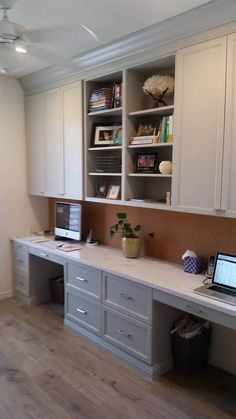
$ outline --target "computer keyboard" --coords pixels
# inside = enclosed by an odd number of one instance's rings
[[[212,290],[218,292],[222,294],[229,295],[236,297],[236,291],[234,290],[223,288],[213,285],[214,286],[209,287],[211,291]]]

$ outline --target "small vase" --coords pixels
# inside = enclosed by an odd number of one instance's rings
[[[138,258],[140,254],[142,242],[142,239],[140,238],[128,238],[124,237],[123,239],[122,237],[122,247],[125,257],[130,258]]]

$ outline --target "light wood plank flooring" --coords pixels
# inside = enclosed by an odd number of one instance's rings
[[[236,418],[236,377],[211,367],[190,377],[185,377],[173,371],[153,382],[144,376],[86,340],[63,328],[63,318],[59,313],[48,306],[40,306],[28,309],[14,299],[0,300],[0,419],[137,419],[188,419],[201,419],[212,418],[217,419]]]

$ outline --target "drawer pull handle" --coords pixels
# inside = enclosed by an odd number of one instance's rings
[[[121,329],[119,329],[118,332],[120,334],[127,337],[130,337],[133,336],[129,333]]]
[[[23,264],[25,262],[23,260],[19,259],[17,259],[17,263]]]
[[[133,300],[133,297],[129,296],[122,292],[119,294],[124,298],[129,300]]]
[[[204,312],[202,310],[194,308],[189,305],[185,306],[193,312],[197,314],[201,314]]]
[[[76,307],[76,311],[77,311],[82,314],[87,314],[88,312],[88,310],[84,310],[77,308]]]
[[[87,282],[87,279],[86,279],[76,276],[76,280],[77,279],[82,282]]]
[[[45,253],[40,253],[40,256],[47,257],[49,257],[49,255]]]

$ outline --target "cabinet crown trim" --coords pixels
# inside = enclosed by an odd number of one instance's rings
[[[225,25],[236,20],[236,2],[233,0],[227,0],[227,8],[225,0],[216,0],[149,27],[95,49],[90,52],[77,56],[70,60],[65,67],[61,66],[54,66],[23,77],[20,81],[21,86],[27,93],[31,93],[57,83],[67,80],[72,81],[89,77],[92,77],[100,72],[106,72],[106,66],[109,65],[109,71],[126,66],[131,66],[144,60],[147,61],[159,56],[170,53],[168,44],[172,43],[171,47],[172,53],[184,46],[188,43],[199,42],[199,37],[196,35],[207,30],[202,40],[207,37],[211,37],[220,36],[225,33],[236,30],[234,28],[223,28],[219,25]],[[195,41],[189,39],[189,36],[196,36]]]

